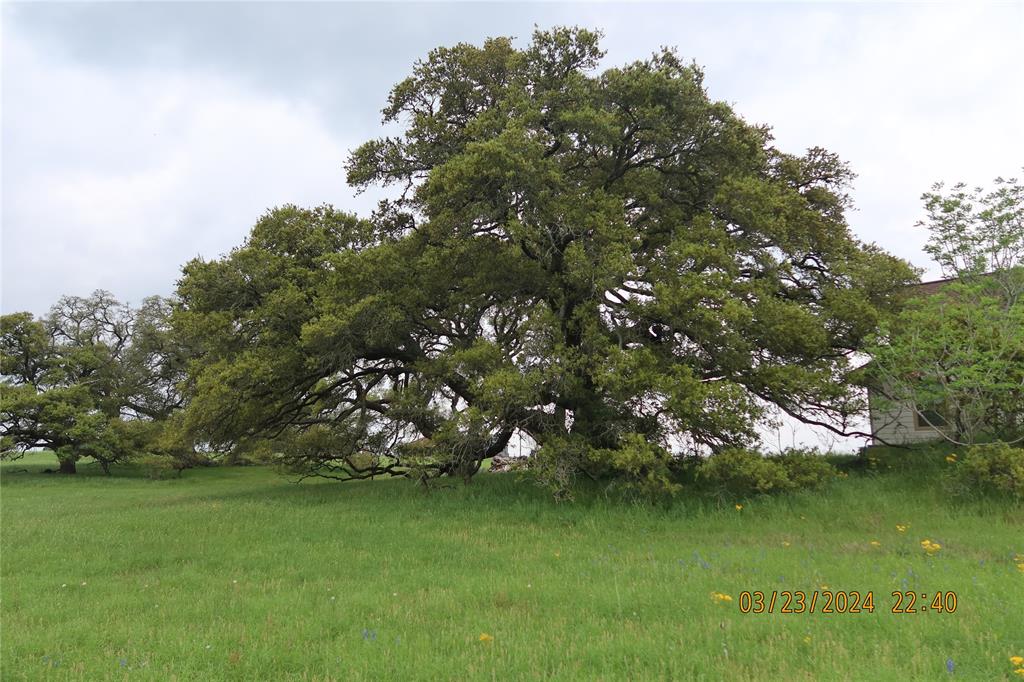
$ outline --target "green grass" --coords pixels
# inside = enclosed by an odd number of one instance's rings
[[[1,511],[2,679],[301,680],[500,680],[815,679],[901,680],[946,678],[949,658],[959,679],[1015,679],[1008,657],[1024,654],[1024,576],[1012,559],[1024,550],[1024,509],[995,501],[955,504],[944,498],[937,478],[943,465],[940,455],[919,456],[914,466],[885,467],[900,457],[882,452],[882,473],[854,472],[822,493],[745,501],[743,508],[684,496],[670,509],[615,503],[596,495],[573,504],[555,504],[544,491],[512,474],[481,474],[472,484],[425,492],[404,481],[296,484],[266,468],[218,468],[186,472],[180,480],[152,481],[130,471],[104,477],[87,464],[75,478],[37,473],[53,463],[39,455],[3,466]],[[821,590],[824,584],[832,590],[874,591],[874,614],[742,614],[737,603],[742,590]],[[957,592],[956,613],[892,614],[890,592],[904,590]],[[936,557],[927,557],[918,543],[925,537],[944,546]],[[715,603],[713,591],[730,594],[733,602]]]

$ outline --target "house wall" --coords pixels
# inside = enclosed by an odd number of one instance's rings
[[[880,444],[884,441],[893,444],[908,444],[932,442],[941,439],[942,435],[939,430],[931,428],[920,428],[916,427],[915,413],[910,405],[902,405],[887,403],[886,408],[892,408],[884,411],[878,406],[879,401],[869,392],[869,407],[871,426],[871,430],[875,437],[874,444]]]

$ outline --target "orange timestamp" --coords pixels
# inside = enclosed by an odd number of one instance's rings
[[[796,614],[810,613],[831,614],[875,613],[875,601],[873,592],[823,590],[810,592],[798,591],[745,591],[740,593],[738,601],[739,610],[743,613],[761,614],[765,613]],[[955,592],[948,591],[931,594],[911,592],[891,592],[893,600],[890,606],[890,613],[902,614],[932,612],[939,613],[954,613],[957,609],[957,596]]]
[[[809,592],[799,591],[772,591],[767,593],[759,591],[745,591],[740,593],[738,603],[741,612],[758,614],[765,613],[797,614],[806,613],[859,613],[864,612],[873,613],[875,609],[873,592],[843,591],[822,590]]]

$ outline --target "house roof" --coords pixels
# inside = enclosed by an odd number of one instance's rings
[[[911,284],[906,287],[906,292],[911,296],[931,296],[941,291],[946,285],[960,281],[964,281],[964,277],[951,277],[947,278]],[[979,279],[987,281],[998,276],[998,271],[993,271],[970,276],[971,279]],[[1020,272],[1024,276],[1024,268],[1017,268]]]
[[[958,279],[956,277],[917,283],[907,287],[916,295],[931,295],[936,293],[941,290],[943,286]]]

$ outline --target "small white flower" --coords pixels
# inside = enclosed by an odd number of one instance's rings
[[[66,583],[61,585],[62,588],[66,588],[67,586],[67,584]]]
[[[396,593],[393,593],[393,596],[397,597],[398,595],[397,591]]]
[[[232,580],[232,581],[233,584],[237,584],[238,581],[236,580]]]
[[[211,650],[211,645],[208,644],[204,647],[209,650],[210,648]]]
[[[81,584],[81,586],[86,586],[87,584],[84,580]]]

